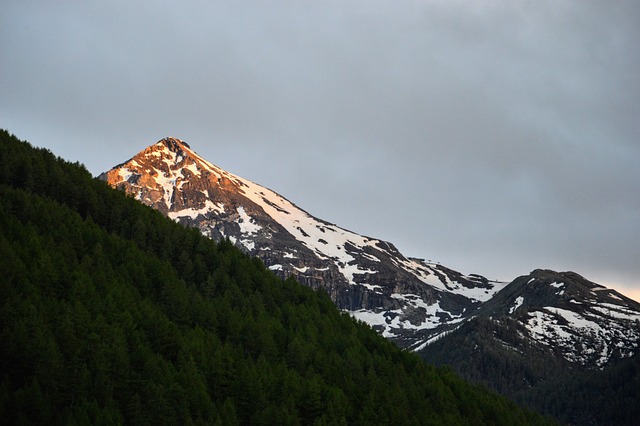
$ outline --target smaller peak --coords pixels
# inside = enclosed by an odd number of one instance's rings
[[[559,272],[552,270],[539,268],[534,270],[528,275],[536,276],[540,276],[557,275],[558,273]]]
[[[548,269],[536,269],[532,271],[527,275],[523,276],[529,279],[534,279],[539,282],[543,282],[556,279],[560,277],[560,273],[556,271]]]
[[[535,279],[538,284],[542,283],[565,282],[588,282],[585,278],[578,274],[572,271],[567,271],[561,272],[548,269],[536,269],[526,276],[528,278]]]

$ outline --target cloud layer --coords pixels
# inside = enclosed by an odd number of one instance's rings
[[[640,288],[640,107],[640,3],[633,1],[602,2],[586,0],[519,2],[495,1],[358,1],[282,2],[104,2],[93,6],[80,2],[11,2],[0,18],[0,126],[71,160],[82,162],[97,175],[166,135],[186,139],[197,152],[223,168],[276,190],[313,214],[358,232],[392,241],[406,254],[438,260],[455,268],[507,280],[538,267],[573,270],[593,280],[630,292]]]

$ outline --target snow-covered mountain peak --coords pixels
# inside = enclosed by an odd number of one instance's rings
[[[512,328],[519,329],[520,336],[527,341],[570,362],[586,366],[604,366],[612,360],[630,356],[640,350],[640,304],[613,290],[592,282],[574,272],[557,272],[549,270],[537,269],[526,275],[518,277],[479,309],[478,315],[492,318],[500,324],[500,318],[508,318],[516,323]]]
[[[100,176],[112,185],[123,189],[142,202],[153,207],[183,224],[199,228],[202,233],[214,239],[228,238],[245,251],[261,258],[267,267],[283,277],[293,275],[302,283],[315,288],[323,287],[339,307],[368,322],[389,337],[393,338],[404,346],[414,346],[427,340],[434,331],[459,321],[506,284],[490,281],[478,275],[465,275],[439,264],[405,257],[391,243],[355,233],[315,217],[272,190],[223,170],[200,156],[184,141],[174,138],[164,138],[140,152],[132,158]]]
[[[170,150],[177,152],[182,151],[186,148],[190,150],[190,147],[188,143],[180,139],[173,137],[165,137],[156,143],[154,146],[160,146],[165,147]]]
[[[182,168],[187,167],[194,176],[199,176],[202,171],[213,174],[217,177],[221,177],[226,174],[221,168],[209,162],[192,150],[188,143],[179,139],[171,137],[166,137],[155,144],[147,148],[132,158],[132,160],[149,160],[153,162],[154,158],[158,158],[162,161],[153,165],[162,167],[162,162],[170,169],[176,171],[182,171]]]

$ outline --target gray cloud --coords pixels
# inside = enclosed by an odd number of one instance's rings
[[[423,1],[350,1],[310,2],[187,2],[178,6],[168,2],[110,2],[94,5],[77,2],[10,2],[0,19],[0,115],[3,127],[70,160],[83,162],[96,174],[124,160],[163,136],[172,135],[189,141],[196,151],[224,168],[276,190],[315,215],[361,233],[390,240],[407,254],[438,260],[464,271],[507,280],[537,267],[574,270],[600,283],[639,292],[640,192],[640,56],[635,42],[640,38],[640,5],[633,1],[501,2]]]

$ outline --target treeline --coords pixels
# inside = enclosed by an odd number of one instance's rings
[[[282,282],[257,260],[247,257],[228,242],[215,243],[192,229],[186,229],[93,177],[81,165],[68,163],[44,149],[37,149],[0,130],[0,417],[3,424],[136,424],[271,424],[288,425],[305,424],[547,424],[547,420],[479,387],[469,385],[448,370],[428,366],[415,355],[401,351],[365,325],[338,311],[326,294],[315,292],[290,279]]]
[[[483,385],[493,389],[522,405],[556,418],[561,422],[574,425],[637,425],[640,418],[640,355],[618,361],[602,370],[587,370],[532,346],[527,346],[519,335],[515,320],[507,318],[497,319],[476,317],[446,337],[435,342],[420,354],[428,363],[449,367],[469,382]]]

